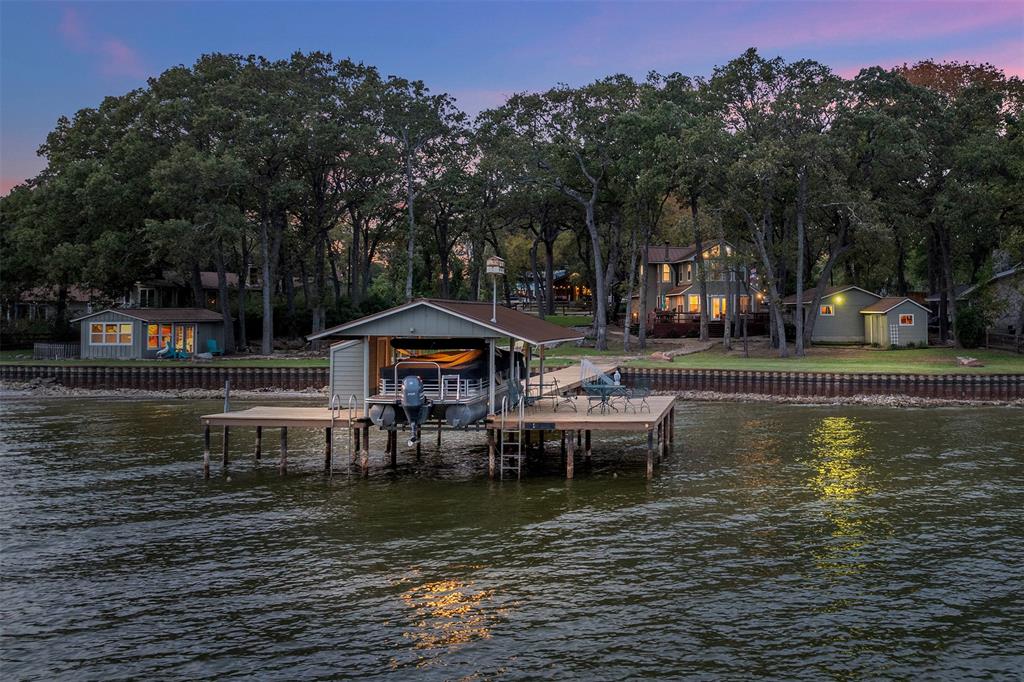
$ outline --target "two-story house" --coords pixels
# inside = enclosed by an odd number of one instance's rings
[[[739,313],[759,313],[763,304],[763,296],[751,282],[755,278],[748,265],[736,262],[734,246],[724,241],[712,240],[704,247],[703,264],[706,270],[707,300],[701,301],[696,246],[649,246],[647,256],[648,266],[645,273],[641,265],[641,277],[646,279],[647,311],[670,312],[683,320],[687,316],[699,316],[702,305],[706,307],[710,320],[722,320],[732,305]],[[634,319],[637,314],[638,304],[634,310]],[[639,297],[637,293],[634,303],[638,303]]]

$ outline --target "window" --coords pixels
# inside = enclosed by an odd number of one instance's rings
[[[914,314],[899,314],[899,326],[914,326]]]
[[[131,345],[132,341],[132,323],[91,323],[90,328],[90,345]]]
[[[698,295],[692,294],[688,296],[688,312],[695,314],[700,313],[700,307],[699,302],[700,300]]]
[[[662,264],[661,281],[664,282],[672,282],[671,270],[671,266],[667,264]]]
[[[194,353],[195,325],[183,325],[179,324],[175,325],[174,346],[177,350],[183,350],[189,353]]]
[[[722,319],[727,313],[727,307],[725,297],[710,297],[711,301],[712,319]]]
[[[830,304],[821,304],[819,311],[819,315],[824,316],[834,316],[834,306]]]
[[[686,281],[688,282],[692,281],[693,269],[693,268],[692,264],[687,264],[686,269]]]
[[[751,300],[749,295],[740,295],[739,298],[739,309],[740,313],[750,313],[750,304]]]
[[[158,350],[166,347],[167,343],[172,340],[172,325],[168,324],[149,324],[147,327],[147,350]]]
[[[155,303],[155,288],[139,287],[139,307],[153,307]]]

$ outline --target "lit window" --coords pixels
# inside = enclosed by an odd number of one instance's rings
[[[692,264],[687,264],[686,269],[686,278],[687,282],[692,281],[693,268]]]
[[[158,350],[164,348],[172,338],[172,325],[166,324],[162,325],[154,324],[147,325],[147,349],[152,350]]]
[[[819,311],[820,316],[834,316],[834,306],[830,304],[821,304]]]
[[[91,323],[90,328],[90,345],[131,345],[132,341],[132,328],[134,326],[130,323]]]
[[[741,295],[739,298],[739,309],[741,313],[750,313],[750,296],[746,295]]]
[[[914,326],[914,314],[899,314],[899,326]]]
[[[671,267],[667,264],[662,264],[662,273],[661,282],[672,282],[671,273]]]
[[[688,312],[693,313],[700,313],[700,306],[699,302],[700,300],[698,295],[692,294],[688,296]]]

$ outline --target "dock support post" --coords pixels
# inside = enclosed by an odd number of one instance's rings
[[[438,419],[437,427],[436,442],[436,446],[439,451],[442,444],[442,427],[443,421],[440,419]]]
[[[592,453],[591,438],[591,431],[586,429],[585,434],[585,461],[588,465],[590,462]]]
[[[661,433],[661,448],[659,452],[659,465],[662,459],[667,457],[669,453],[669,436],[670,424],[667,416],[662,422]]]
[[[665,445],[665,430],[664,419],[658,422],[656,429],[656,434],[657,438],[656,442],[657,450],[657,463],[661,464],[663,454]]]
[[[350,435],[350,454],[349,465],[354,464],[357,458],[360,448],[360,428],[353,424]]]
[[[364,475],[368,474],[369,464],[369,425],[363,428],[363,446],[361,452],[361,466]]]
[[[541,453],[543,453],[545,448],[545,431],[541,430],[538,436],[538,448]]]
[[[229,462],[229,426],[223,426],[222,447],[222,468],[227,469]]]
[[[210,427],[207,423],[204,427],[204,450],[203,461],[204,479],[210,479]]]
[[[325,439],[324,464],[325,472],[332,472],[333,468],[333,429],[329,427],[325,429]]]
[[[674,447],[675,419],[675,407],[673,406],[669,412],[669,436],[670,454]]]
[[[488,454],[488,474],[490,479],[494,479],[496,471],[496,458],[495,435],[495,430],[488,427],[487,432]]]
[[[647,437],[647,449],[646,472],[647,478],[649,479],[653,477],[654,460],[654,431],[653,430],[648,430]]]
[[[566,455],[566,433],[564,429],[560,431],[560,455],[563,459]]]
[[[256,426],[256,435],[254,457],[257,462],[261,459],[262,439],[262,426]]]
[[[280,474],[283,475],[287,473],[287,427],[281,427],[280,446],[280,461],[279,466]]]
[[[566,478],[570,480],[574,477],[574,463],[575,447],[574,440],[570,437],[568,441],[568,448],[566,456]]]

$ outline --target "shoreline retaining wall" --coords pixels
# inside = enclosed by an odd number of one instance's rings
[[[630,385],[646,380],[654,390],[675,391],[707,391],[725,393],[747,393],[786,396],[834,397],[860,395],[902,395],[915,397],[969,400],[1024,400],[1024,374],[963,374],[929,375],[919,374],[825,373],[760,371],[625,368],[621,370],[623,384]],[[196,367],[166,366],[54,366],[0,365],[0,381],[28,382],[38,379],[50,380],[70,388],[163,390],[220,389],[229,378],[233,389],[248,390],[271,388],[292,390],[321,389],[328,385],[328,367],[298,367],[284,368],[200,366]]]
[[[861,395],[902,395],[914,397],[960,400],[1014,400],[1024,398],[1024,374],[951,374],[941,375],[907,374],[783,372],[767,371],[663,369],[624,368],[620,370],[623,384],[635,384],[638,380],[650,382],[652,389],[670,391],[708,391],[724,393],[744,393],[787,396],[834,397]]]

